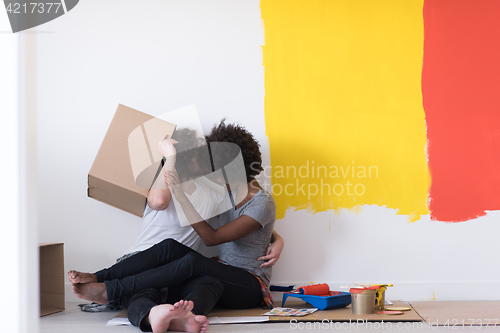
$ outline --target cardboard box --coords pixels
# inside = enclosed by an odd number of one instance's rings
[[[44,316],[50,314],[62,311],[65,309],[65,286],[64,257],[64,243],[52,243],[50,244],[39,244],[40,268],[40,316]]]
[[[161,161],[163,157],[157,150],[157,146],[161,138],[165,135],[172,136],[176,126],[172,124],[136,110],[120,104],[118,107],[88,175],[88,196],[97,200],[138,216],[143,217],[147,194],[159,170]]]

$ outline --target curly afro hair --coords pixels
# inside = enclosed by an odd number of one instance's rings
[[[201,138],[197,136],[196,131],[188,128],[182,128],[176,130],[173,135],[172,138],[178,141],[178,143],[174,145],[177,152],[176,157],[176,164],[175,166],[181,180],[196,177],[200,172],[199,170],[202,164],[199,162],[200,150],[203,148],[199,148]],[[212,170],[208,169],[205,174],[210,172]]]
[[[259,150],[260,145],[253,135],[243,127],[237,124],[226,124],[223,118],[219,124],[212,128],[210,135],[206,136],[206,140],[209,144],[215,142],[223,142],[234,143],[240,148],[245,168],[247,182],[251,181],[263,170],[262,165],[262,161],[260,149]],[[226,165],[234,159],[238,155],[239,151],[230,148],[215,152],[211,145],[211,149],[214,166],[216,170]]]

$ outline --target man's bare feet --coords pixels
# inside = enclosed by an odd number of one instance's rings
[[[165,333],[169,328],[169,327],[174,320],[186,317],[186,316],[192,309],[194,305],[192,301],[181,300],[172,305],[168,304],[164,304],[158,305],[152,308],[146,320],[150,325],[152,329],[153,333]]]
[[[108,303],[109,301],[107,297],[106,287],[104,283],[79,283],[75,284],[72,284],[72,291],[76,296],[85,300],[91,301],[102,305]]]
[[[93,283],[97,282],[97,278],[95,274],[89,273],[84,273],[73,270],[72,270],[68,272],[68,276],[71,283],[73,284],[82,283],[80,284],[87,283]]]
[[[209,322],[205,316],[201,315],[194,315],[193,313],[189,312],[185,317],[181,318],[173,319],[170,324],[170,329],[174,331],[178,331],[198,333],[202,333],[206,332],[208,328]]]

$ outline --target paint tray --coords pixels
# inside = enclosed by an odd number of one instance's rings
[[[321,310],[337,308],[348,306],[351,302],[351,294],[347,292],[335,291],[329,291],[329,296],[306,295],[297,293],[289,293],[287,292],[283,294],[282,304],[281,306],[283,307],[287,298],[290,297],[300,298],[302,300]]]

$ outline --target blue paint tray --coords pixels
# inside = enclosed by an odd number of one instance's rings
[[[323,310],[337,308],[348,306],[351,302],[351,295],[349,292],[333,291],[329,291],[329,296],[306,295],[297,293],[289,293],[287,292],[283,294],[282,307],[284,307],[285,302],[288,297],[292,297],[299,298],[317,308],[320,310]]]

